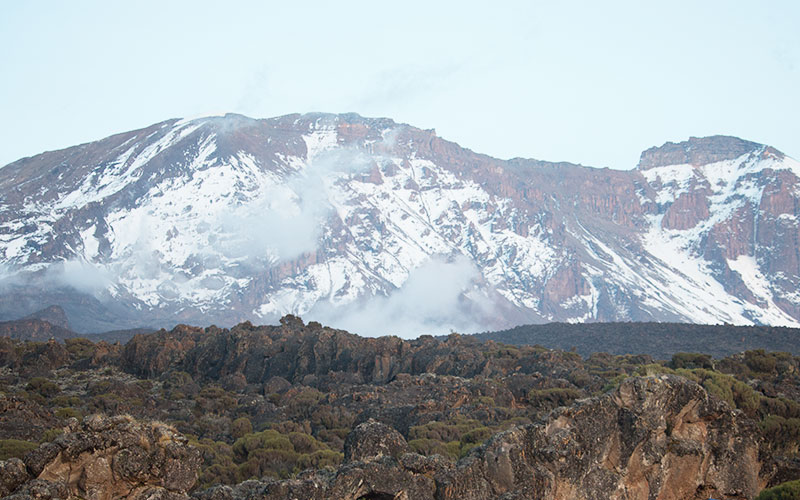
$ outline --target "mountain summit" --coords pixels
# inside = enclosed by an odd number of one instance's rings
[[[0,274],[0,319],[15,319],[52,304],[63,306],[75,330],[90,331],[181,322],[230,324],[241,320],[272,321],[289,312],[364,333],[416,334],[505,327],[525,322],[564,321],[679,321],[705,323],[800,325],[800,183],[800,164],[772,148],[732,137],[697,138],[644,151],[637,170],[619,171],[520,159],[505,161],[474,153],[436,136],[433,131],[357,115],[305,114],[258,120],[231,114],[220,117],[167,121],[91,143],[19,160],[0,169]]]

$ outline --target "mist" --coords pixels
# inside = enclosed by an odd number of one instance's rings
[[[481,330],[481,317],[490,312],[490,305],[477,308],[467,296],[475,290],[480,273],[473,263],[466,257],[460,254],[451,259],[441,256],[435,256],[411,272],[403,285],[386,296],[378,295],[355,304],[346,306],[334,306],[329,303],[318,303],[305,317],[361,335],[369,336],[396,335],[403,338],[412,338],[425,334],[439,335],[455,331],[463,333]]]
[[[334,150],[322,152],[311,160],[306,167],[278,184],[268,187],[240,205],[230,208],[218,216],[214,226],[219,236],[216,250],[221,251],[226,257],[243,259],[250,264],[291,260],[305,253],[316,250],[324,227],[324,223],[333,208],[330,202],[330,184],[341,182],[368,170],[373,160],[356,148],[339,148]]]

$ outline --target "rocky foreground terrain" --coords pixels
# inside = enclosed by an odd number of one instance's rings
[[[446,499],[597,499],[753,499],[764,488],[800,478],[800,358],[787,353],[749,351],[719,359],[700,353],[682,353],[662,362],[645,355],[579,354],[533,346],[514,346],[457,335],[408,341],[392,337],[364,338],[287,315],[278,326],[237,325],[233,329],[182,327],[136,336],[125,345],[74,338],[35,342],[0,337],[0,495],[15,498],[160,498],[237,499],[241,498]]]

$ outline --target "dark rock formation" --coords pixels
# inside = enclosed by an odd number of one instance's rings
[[[495,363],[483,352],[492,349],[492,344],[482,345],[469,336],[453,335],[441,340],[426,336],[413,340],[405,340],[395,337],[366,338],[311,322],[307,325],[294,316],[285,316],[279,326],[254,326],[247,321],[229,330],[212,327],[205,329],[180,325],[171,331],[163,330],[154,334],[136,336],[125,345],[122,354],[123,368],[139,376],[155,377],[170,369],[185,371],[197,380],[219,380],[236,373],[243,374],[247,383],[264,384],[281,377],[292,383],[307,383],[314,379],[326,379],[333,383],[341,382],[386,384],[401,374],[431,374],[473,377],[479,374],[489,377],[507,374],[515,370],[517,363]],[[551,363],[538,363],[532,359],[525,365],[525,371],[557,372],[559,377],[565,377],[575,365],[565,358],[560,368]]]
[[[140,423],[129,417],[121,416],[110,418],[94,415],[79,423],[74,419],[64,434],[26,454],[23,460],[13,459],[0,463],[0,492],[15,499],[42,498],[69,498],[76,497],[94,500],[108,500],[114,498],[156,498],[171,499],[184,498],[195,482],[200,461],[199,453],[187,445],[187,440],[167,425],[156,423]]]

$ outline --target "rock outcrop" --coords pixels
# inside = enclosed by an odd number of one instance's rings
[[[141,423],[127,416],[107,417],[95,415],[85,418],[81,424],[73,419],[68,428],[52,442],[45,443],[26,454],[23,460],[13,459],[0,463],[0,495],[17,500],[33,499],[80,498],[91,500],[109,500],[117,498],[150,499],[183,499],[195,483],[200,462],[199,452],[187,445],[187,439],[167,425],[156,423]]]
[[[701,386],[674,375],[627,379],[616,391],[554,411],[546,422],[519,427],[499,434],[455,464],[433,457],[405,453],[396,433],[375,421],[360,425],[349,438],[349,460],[335,472],[310,472],[290,481],[250,481],[234,486],[220,486],[195,494],[199,500],[231,500],[243,498],[284,499],[396,499],[433,500],[538,499],[545,500],[590,499],[645,500],[649,499],[704,500],[711,498],[731,500],[753,498],[765,481],[759,477],[760,469],[755,424],[723,402],[708,395]],[[360,439],[358,452],[353,451],[353,443]]]
[[[564,499],[603,498],[625,500],[657,498],[678,500],[735,499],[753,498],[760,488],[757,432],[754,423],[721,401],[711,397],[698,385],[673,376],[628,379],[615,392],[599,398],[580,402],[573,407],[556,410],[545,424],[516,429],[497,435],[486,445],[459,463],[454,470],[438,478],[441,499],[518,498]]]

